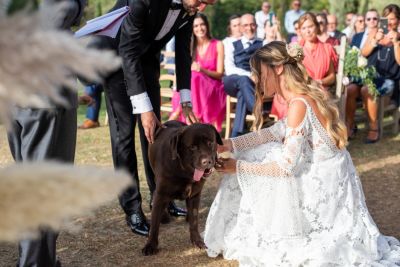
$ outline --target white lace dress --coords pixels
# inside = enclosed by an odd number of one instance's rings
[[[237,259],[241,266],[390,266],[400,266],[400,244],[397,239],[381,235],[367,209],[361,183],[349,154],[345,149],[340,150],[335,146],[309,105],[304,99],[300,99],[307,105],[307,112],[301,124],[295,128],[288,127],[285,120],[277,123],[272,127],[232,139],[237,166],[237,174],[224,176],[208,216],[204,236],[208,256],[215,257],[222,253],[225,259]]]

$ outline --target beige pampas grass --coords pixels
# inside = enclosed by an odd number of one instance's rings
[[[0,175],[0,240],[9,241],[15,241],[36,235],[39,226],[49,226],[57,230],[66,222],[79,215],[84,214],[91,210],[116,198],[119,192],[129,184],[131,180],[128,174],[111,170],[100,169],[96,167],[74,167],[70,165],[55,163],[25,163],[12,166],[1,170]]]
[[[11,16],[0,16],[0,119],[7,124],[12,106],[16,105],[24,107],[48,107],[48,98],[59,103],[64,103],[59,95],[59,89],[63,86],[76,91],[76,74],[90,81],[101,81],[101,75],[114,70],[120,66],[121,60],[111,52],[94,50],[86,48],[82,41],[75,39],[70,33],[50,27],[48,21],[55,21],[54,16],[50,19],[48,15],[52,10],[57,13],[62,11],[63,6],[48,7],[36,13],[22,13]]]

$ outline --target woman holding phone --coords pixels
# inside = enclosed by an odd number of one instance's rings
[[[376,86],[381,96],[392,94],[396,83],[400,80],[400,50],[399,41],[400,35],[397,30],[400,20],[400,7],[395,4],[390,4],[384,8],[382,15],[387,21],[387,29],[389,31],[385,34],[383,29],[381,28],[374,34],[369,35],[365,44],[361,51],[362,55],[368,58],[368,64],[375,66],[377,73],[377,77],[375,81]],[[368,87],[364,86],[361,90],[362,97],[368,114],[369,126],[368,134],[365,143],[369,144],[377,142],[380,138],[380,134],[378,130],[378,104],[376,100],[368,91]],[[384,26],[383,22],[380,26]]]

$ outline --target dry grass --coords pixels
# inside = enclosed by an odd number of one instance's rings
[[[236,262],[226,261],[221,258],[213,259],[206,256],[205,252],[192,247],[189,241],[189,236],[186,222],[181,218],[174,221],[170,224],[161,226],[160,243],[161,251],[157,256],[143,257],[140,251],[145,242],[145,238],[133,235],[125,224],[124,216],[116,200],[97,211],[94,215],[77,218],[76,223],[82,226],[82,230],[77,233],[61,232],[58,242],[58,255],[65,266],[228,266],[237,266]],[[400,135],[396,136],[387,135],[378,144],[368,145],[361,144],[366,132],[360,132],[357,140],[352,141],[349,148],[361,177],[370,212],[382,232],[387,235],[393,235],[399,239],[400,235],[400,170],[399,166],[400,162]],[[101,127],[94,130],[78,131],[78,141],[76,159],[76,164],[86,164],[106,166],[112,165],[108,129],[108,127]],[[215,176],[206,183],[201,204],[200,224],[203,229],[209,207],[217,190],[220,177]],[[14,266],[17,255],[17,245],[3,244],[0,247],[0,266]],[[0,166],[12,162],[5,137],[4,129],[0,127]],[[148,197],[148,192],[142,167],[140,167],[140,175],[142,182],[142,194],[144,198],[144,210],[149,216]]]

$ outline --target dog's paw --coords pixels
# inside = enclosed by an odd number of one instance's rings
[[[191,241],[193,245],[201,249],[205,249],[207,248],[203,240],[200,236],[199,236],[195,238],[191,238]]]
[[[159,250],[156,246],[150,243],[147,243],[143,249],[142,248],[142,253],[144,256],[148,256],[157,254]]]

